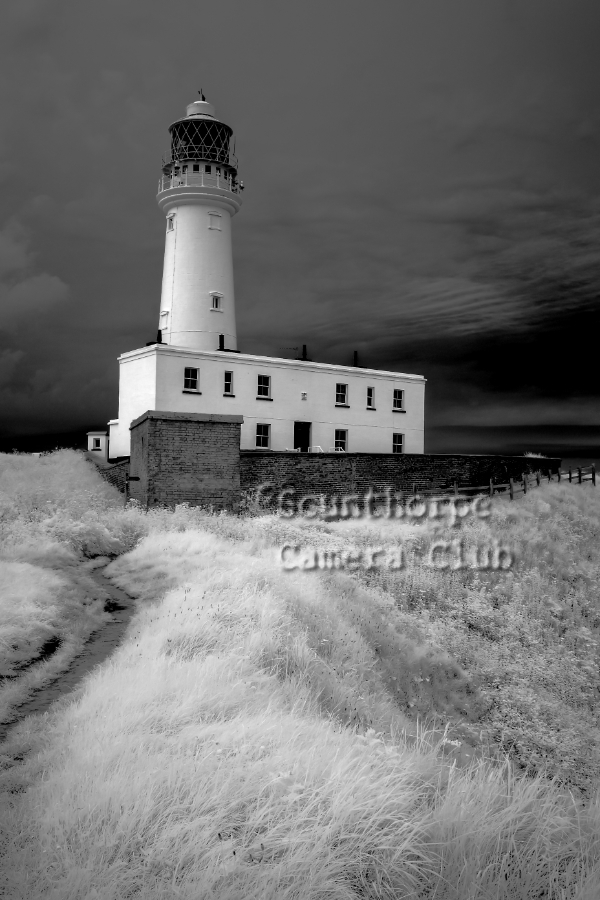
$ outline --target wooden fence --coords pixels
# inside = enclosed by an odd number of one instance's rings
[[[488,494],[492,496],[501,493],[508,493],[511,501],[519,494],[527,494],[528,490],[541,485],[543,481],[560,481],[568,478],[569,483],[576,483],[580,484],[590,480],[595,487],[596,479],[595,464],[585,467],[577,467],[574,471],[570,468],[553,473],[549,470],[539,470],[534,473],[523,473],[520,479],[509,478],[508,483],[498,483],[490,479],[489,483],[482,485],[460,485],[456,482],[450,487],[443,487],[423,490],[414,485],[413,492],[414,496],[430,496],[448,494],[454,494],[454,496],[468,496],[472,494]]]

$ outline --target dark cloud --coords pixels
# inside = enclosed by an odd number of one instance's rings
[[[154,195],[169,126],[201,86],[235,132],[245,190],[243,208],[234,223],[234,251],[240,347],[251,352],[294,355],[279,348],[306,344],[316,360],[349,363],[356,348],[364,365],[423,373],[428,379],[428,424],[451,443],[453,426],[481,428],[596,424],[595,339],[600,281],[600,104],[597,53],[600,7],[594,2],[471,0],[409,4],[378,0],[367,8],[357,0],[307,1],[297,6],[266,0],[245,4],[224,0],[217,5],[176,0],[167,9],[137,0],[84,5],[73,0],[6,0],[0,41],[0,185],[3,214],[0,224],[0,393],[4,434],[94,426],[117,413],[117,354],[141,345],[156,333],[164,234]]]

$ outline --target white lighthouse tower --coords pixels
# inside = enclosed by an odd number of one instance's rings
[[[119,417],[110,421],[109,458],[121,460],[131,455],[130,427],[148,411],[158,411],[164,416],[243,416],[239,445],[243,451],[395,453],[423,453],[425,380],[422,376],[360,367],[355,353],[353,366],[311,361],[305,353],[295,359],[239,353],[237,343],[232,252],[231,218],[241,208],[241,190],[231,128],[217,119],[214,107],[202,97],[187,106],[186,115],[169,126],[171,146],[164,158],[157,200],[166,217],[164,267],[157,339],[119,356]]]
[[[240,209],[242,184],[237,180],[237,161],[232,149],[232,128],[216,119],[215,107],[203,98],[188,105],[185,117],[170,125],[171,147],[163,159],[163,175],[160,179],[157,200],[166,217],[165,251],[159,326],[162,342],[169,345],[203,351],[223,349],[237,350],[231,227],[231,217]]]

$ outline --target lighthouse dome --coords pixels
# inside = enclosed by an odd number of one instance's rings
[[[187,105],[186,112],[187,116],[203,116],[212,118],[216,118],[216,113],[215,108],[212,104],[205,100],[198,100]]]

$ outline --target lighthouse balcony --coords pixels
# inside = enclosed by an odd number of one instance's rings
[[[164,175],[159,179],[158,188],[158,193],[174,188],[183,187],[200,187],[215,188],[238,194],[243,189],[239,183],[229,174],[209,174],[205,172],[187,172],[173,175]]]

